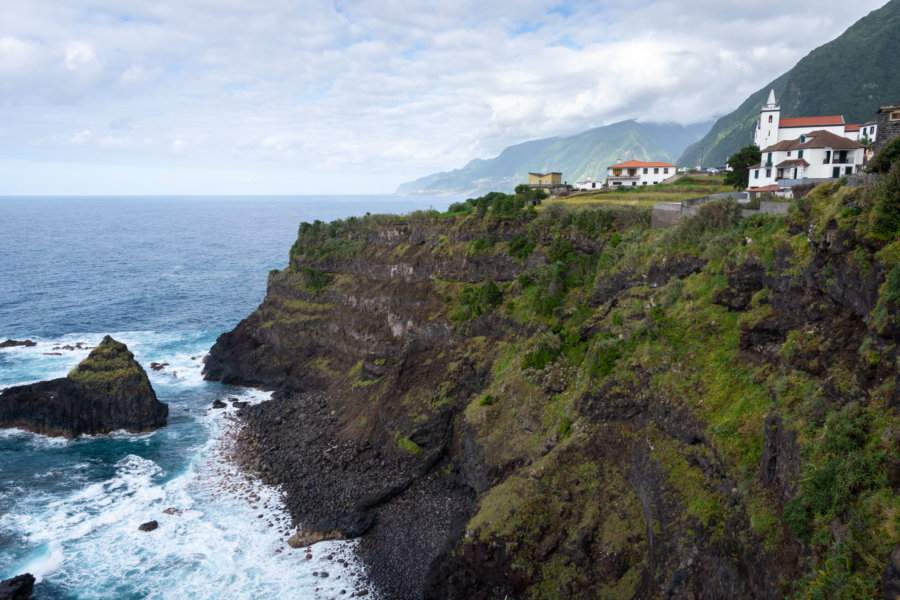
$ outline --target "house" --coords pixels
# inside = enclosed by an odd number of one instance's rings
[[[648,162],[633,160],[624,162],[620,162],[607,168],[607,185],[612,186],[633,186],[657,184],[675,174],[677,165],[661,162]]]
[[[864,143],[868,142],[873,144],[876,139],[877,129],[877,120],[870,120],[860,126],[859,133],[857,139],[857,141]]]
[[[900,136],[900,103],[897,104],[881,106],[876,113],[876,134],[874,147],[875,153],[892,140]],[[871,135],[868,139],[872,140]]]
[[[776,104],[774,89],[770,91],[767,102],[762,108],[754,133],[753,143],[760,148],[766,148],[782,141],[795,139],[813,131],[826,131],[853,140],[858,140],[860,126],[846,125],[842,115],[808,117],[784,118],[780,117],[780,106]]]
[[[578,179],[573,185],[575,190],[580,190],[584,191],[588,190],[599,189],[603,186],[602,182],[595,181],[592,178],[585,175]]]
[[[562,185],[562,172],[551,172],[546,174],[538,173],[529,173],[529,186],[534,187],[545,187]]]
[[[783,180],[820,180],[840,177],[851,174],[860,169],[864,161],[865,145],[827,130],[815,130],[791,140],[784,140],[762,149],[762,163],[749,167],[750,175],[750,187],[749,192],[754,193],[774,185],[779,188],[787,186]]]

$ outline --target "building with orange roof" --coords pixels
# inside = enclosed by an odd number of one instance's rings
[[[846,124],[842,115],[781,118],[780,107],[776,102],[774,90],[770,90],[767,102],[761,109],[760,117],[756,124],[753,141],[759,148],[766,148],[783,141],[796,139],[800,136],[816,131],[826,131],[853,140],[858,140],[860,136],[861,125]]]
[[[657,184],[676,174],[677,166],[673,164],[662,162],[649,162],[634,160],[619,162],[607,168],[607,186],[640,186]]]
[[[749,166],[750,176],[749,191],[759,188],[769,188],[772,184],[782,186],[783,180],[791,180],[792,184],[800,180],[821,180],[841,177],[852,174],[861,168],[864,161],[866,146],[858,141],[822,129],[802,134],[795,139],[780,141],[761,150],[761,164]]]

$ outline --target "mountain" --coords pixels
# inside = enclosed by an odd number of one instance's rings
[[[447,194],[480,195],[489,191],[511,191],[516,185],[527,182],[529,172],[561,171],[565,180],[571,183],[584,175],[597,179],[604,179],[607,167],[620,159],[671,161],[690,143],[700,138],[710,128],[711,122],[689,125],[640,123],[634,120],[629,120],[596,128],[568,137],[554,137],[531,141],[508,147],[494,159],[474,159],[460,169],[433,174],[401,185],[396,192],[402,194]]]
[[[730,155],[752,142],[753,129],[770,89],[774,89],[783,117],[819,116],[842,114],[847,123],[863,123],[874,118],[878,106],[900,101],[900,66],[897,61],[900,51],[900,0],[892,0],[884,6],[861,19],[834,40],[812,51],[791,69],[747,98],[735,111],[719,119],[703,139],[687,148],[678,160],[679,164],[712,166],[724,163]]]

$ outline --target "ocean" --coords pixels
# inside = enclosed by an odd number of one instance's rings
[[[400,213],[429,208],[444,209],[454,198],[387,196],[296,196],[288,197],[134,197],[0,198],[0,339],[32,339],[37,346],[0,349],[0,388],[64,376],[107,334],[126,344],[146,370],[160,400],[169,404],[169,425],[153,433],[51,438],[12,429],[0,429],[0,580],[28,571],[36,576],[35,599],[147,598],[345,598],[366,586],[364,570],[353,560],[353,542],[331,542],[314,545],[311,559],[284,543],[291,526],[277,486],[264,485],[234,467],[227,459],[238,423],[233,408],[210,409],[214,399],[236,398],[257,403],[270,397],[267,393],[202,380],[202,359],[219,334],[232,328],[263,300],[268,270],[284,267],[300,222],[385,212]],[[138,525],[151,520],[159,521],[155,532],[138,531]],[[150,370],[150,362],[169,363],[161,371]]]

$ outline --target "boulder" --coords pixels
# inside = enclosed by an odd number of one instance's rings
[[[0,391],[0,427],[14,427],[46,435],[73,438],[83,434],[103,434],[122,429],[135,433],[155,430],[167,423],[168,405],[159,402],[144,370],[124,344],[106,336],[101,343],[74,369],[65,377],[27,385],[10,387]]]
[[[34,341],[30,340],[18,340],[8,339],[5,341],[0,343],[0,348],[4,348],[20,346],[31,347],[38,345]]]
[[[0,581],[0,600],[26,600],[31,597],[32,592],[35,581],[34,576],[28,573],[25,573],[12,578]]]
[[[217,409],[221,409],[226,408],[227,404],[220,399],[216,399],[212,404],[212,408]]]
[[[141,531],[149,532],[154,530],[158,528],[158,523],[155,519],[147,522],[140,525],[138,529]]]

